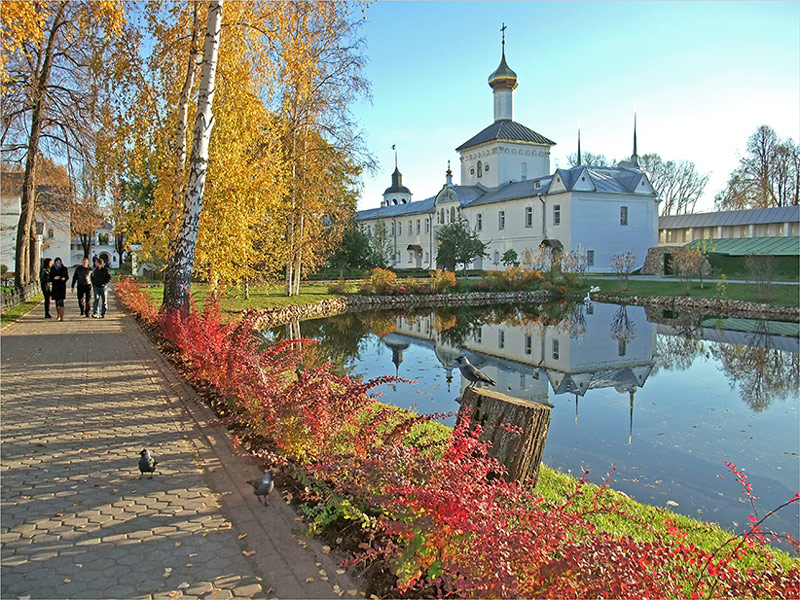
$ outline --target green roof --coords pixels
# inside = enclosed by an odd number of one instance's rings
[[[712,246],[708,250],[713,253],[737,256],[743,256],[757,254],[762,254],[778,256],[800,256],[800,236],[786,236],[784,237],[763,237],[711,239]],[[685,245],[689,247],[697,246],[702,240],[696,240]]]
[[[771,321],[761,321],[753,319],[735,318],[706,318],[701,321],[701,327],[715,327],[720,329],[753,333],[762,333],[766,334],[790,337],[797,337],[800,333],[800,324],[793,322]]]

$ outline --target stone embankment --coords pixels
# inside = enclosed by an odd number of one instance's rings
[[[293,321],[332,316],[348,312],[355,312],[365,310],[451,306],[475,306],[521,302],[544,302],[556,299],[555,295],[548,291],[538,290],[536,291],[501,292],[481,292],[442,294],[390,296],[363,296],[357,295],[328,298],[310,304],[285,306],[259,310],[254,324],[256,329],[264,329],[288,323]]]
[[[300,320],[333,316],[344,313],[368,310],[452,306],[480,306],[521,302],[545,302],[559,299],[551,291],[538,290],[513,292],[480,292],[445,294],[389,296],[366,296],[356,295],[327,298],[310,304],[285,306],[258,310],[254,327],[261,330]],[[707,299],[686,297],[625,297],[596,293],[593,297],[596,301],[669,309],[679,311],[697,311],[710,313],[714,315],[782,320],[787,321],[800,321],[800,307],[782,307],[736,300]]]
[[[783,307],[737,300],[725,300],[713,298],[669,297],[623,297],[606,294],[598,294],[593,297],[599,301],[612,303],[627,304],[648,307],[655,307],[677,311],[694,311],[710,313],[723,316],[791,321],[800,321],[800,307]]]

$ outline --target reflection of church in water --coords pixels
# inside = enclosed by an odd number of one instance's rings
[[[570,394],[575,396],[577,417],[579,399],[594,390],[610,388],[629,397],[631,416],[636,391],[644,385],[652,369],[656,336],[656,325],[647,321],[644,309],[640,307],[593,303],[577,306],[578,315],[554,325],[501,323],[477,325],[456,347],[447,343],[434,312],[395,318],[396,331],[380,338],[392,351],[397,374],[402,377],[403,351],[411,345],[421,345],[433,350],[442,367],[448,371],[447,381],[461,377],[454,361],[462,353],[479,369],[497,382],[497,391],[527,401],[548,404],[550,395]],[[461,380],[461,392],[469,382]]]

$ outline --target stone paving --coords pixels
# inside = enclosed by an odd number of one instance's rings
[[[309,598],[363,597],[356,584],[337,567],[335,554],[299,534],[302,525],[278,493],[273,493],[269,506],[262,508],[245,481],[259,473],[259,468],[234,455],[228,434],[165,360],[150,345],[132,318],[113,303],[105,319],[79,318],[74,298],[68,296],[66,321],[44,320],[41,306],[2,331],[2,403],[0,489],[0,597],[5,598],[245,598],[256,597]],[[160,463],[153,478],[139,478],[137,463],[140,450],[147,447]]]

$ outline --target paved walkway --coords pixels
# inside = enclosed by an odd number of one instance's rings
[[[259,473],[259,468],[234,455],[229,436],[195,394],[152,347],[132,319],[113,303],[106,319],[78,318],[75,297],[68,297],[66,321],[44,320],[42,305],[2,331],[2,405],[0,487],[0,595],[4,598],[250,598],[327,598],[363,596],[346,574],[338,574],[335,556],[324,553],[321,544],[298,535],[302,526],[293,510],[274,492],[269,507],[262,507],[245,481]],[[154,478],[139,478],[137,464],[140,450],[147,447],[160,462]]]

